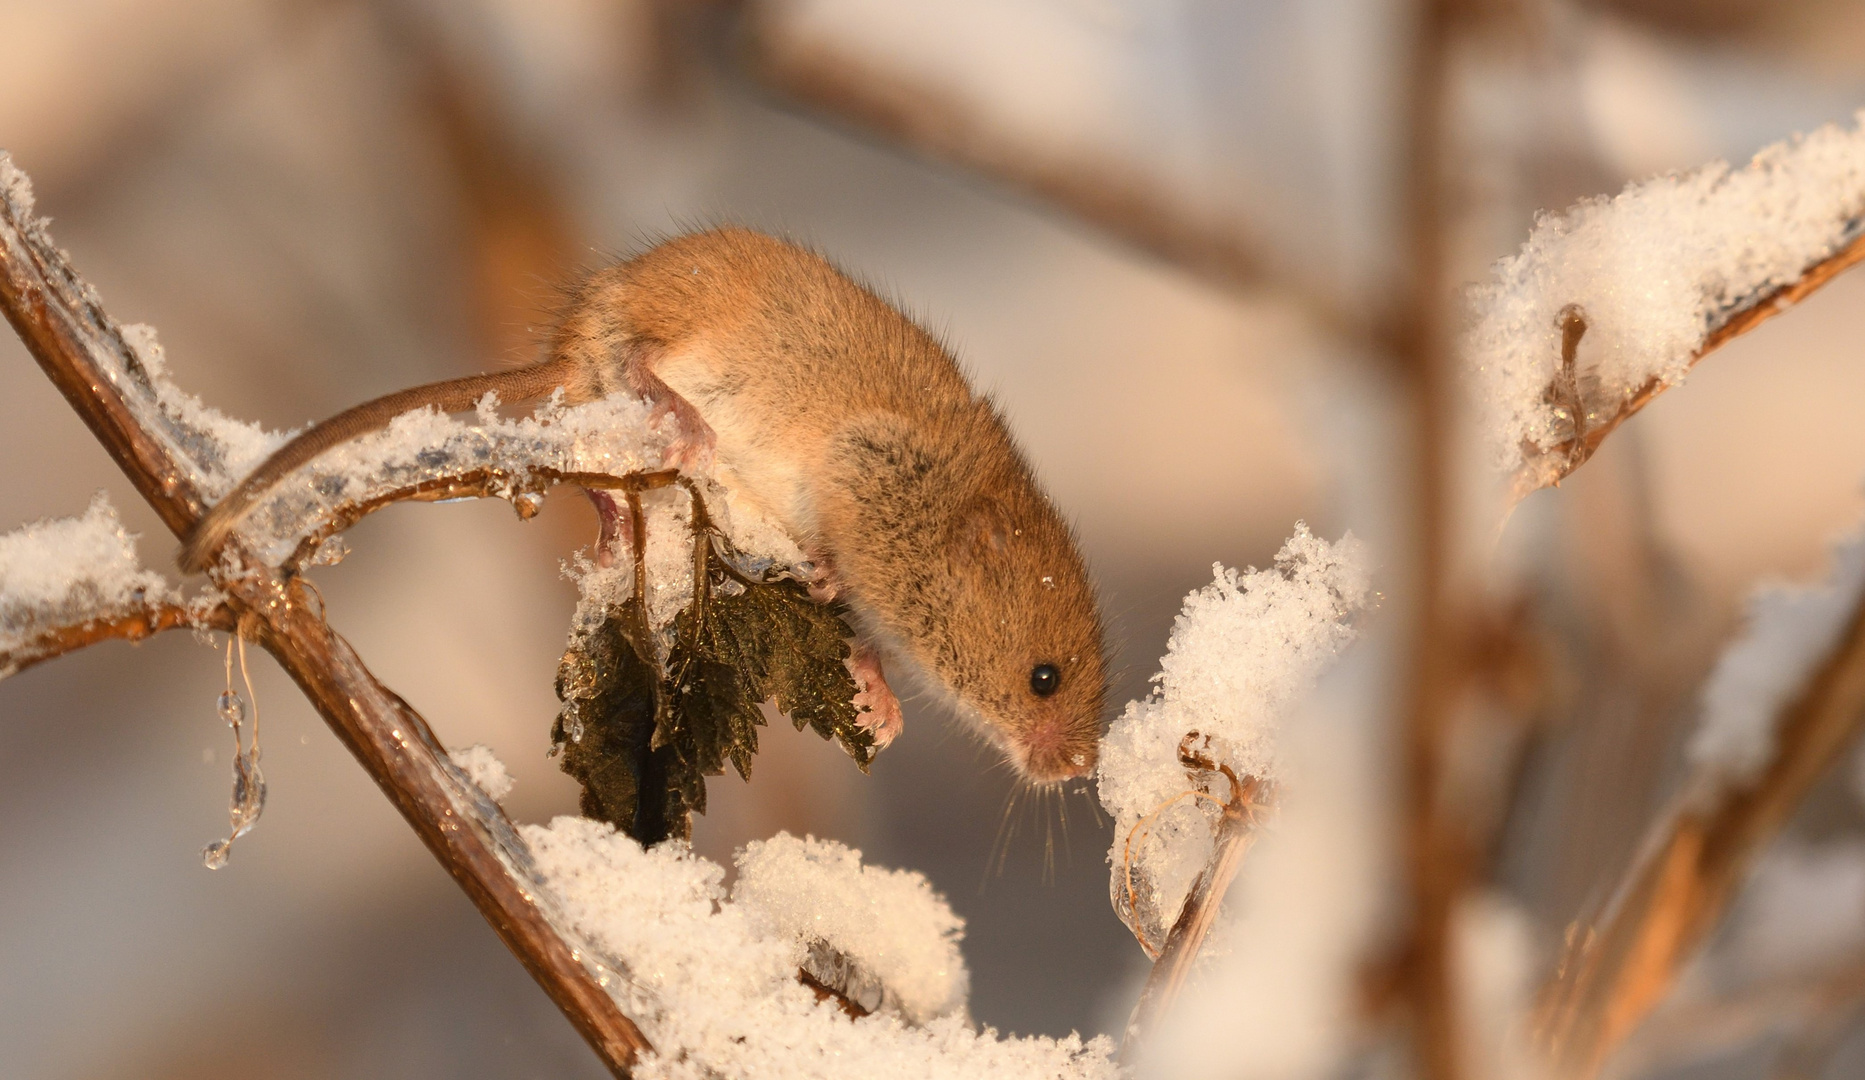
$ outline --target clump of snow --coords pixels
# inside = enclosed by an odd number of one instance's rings
[[[747,1080],[886,1076],[890,1080],[1037,1080],[1115,1080],[1112,1047],[1105,1039],[1000,1038],[992,1030],[973,1031],[959,1015],[942,1016],[917,1027],[891,1011],[851,1020],[831,1002],[821,1001],[796,978],[806,941],[773,932],[768,911],[726,897],[723,870],[675,840],[647,849],[603,823],[561,816],[548,826],[526,826],[521,830],[556,911],[595,952],[608,989],[657,1049],[634,1069],[641,1080],[697,1080],[724,1075]],[[791,861],[780,855],[747,853],[750,860]],[[850,903],[847,897],[825,896],[826,909]],[[915,931],[903,924],[900,933],[939,933],[930,923]],[[872,896],[864,882],[857,895]]]
[[[0,199],[4,200],[11,216],[23,222],[33,221],[35,201],[29,176],[14,165],[9,154],[0,151]]]
[[[1688,758],[1699,770],[1723,783],[1739,785],[1755,780],[1773,758],[1779,715],[1834,649],[1865,589],[1865,529],[1834,545],[1828,579],[1819,585],[1770,584],[1759,589],[1749,600],[1746,630],[1725,650],[1704,687],[1702,713],[1687,749]]]
[[[504,765],[489,747],[482,744],[475,744],[470,746],[449,750],[448,757],[486,796],[495,801],[500,801],[510,792],[515,782]]]
[[[1630,185],[1618,196],[1584,201],[1563,214],[1543,216],[1520,253],[1497,264],[1494,282],[1473,292],[1473,322],[1461,343],[1464,358],[1492,416],[1488,426],[1497,459],[1508,467],[1520,461],[1524,445],[1547,450],[1574,436],[1575,417],[1545,394],[1561,369],[1562,309],[1576,304],[1588,326],[1582,351],[1598,360],[1582,373],[1583,409],[1608,412],[1648,381],[1670,386],[1683,378],[1709,332],[1731,314],[1788,283],[1859,235],[1865,219],[1865,118],[1849,131],[1830,124],[1813,134],[1766,148],[1741,170],[1719,162],[1686,174],[1666,176]]]
[[[1865,947],[1865,842],[1846,840],[1812,844],[1786,840],[1763,858],[1745,892],[1729,945],[1730,955],[1741,962],[1750,974],[1761,977],[1803,975],[1846,962]]]
[[[122,614],[144,603],[179,602],[177,591],[160,575],[142,568],[136,556],[133,536],[125,530],[107,497],[100,491],[82,517],[42,520],[0,536],[0,655],[17,650],[37,636],[56,628]]]
[[[831,951],[839,973],[864,988],[849,994],[863,1004],[896,1009],[915,1024],[964,1011],[969,980],[958,946],[964,923],[919,873],[863,866],[860,853],[833,841],[783,835],[749,844],[737,857],[739,875],[731,897],[774,934],[801,943],[820,943]]]
[[[1189,595],[1175,623],[1152,696],[1129,704],[1104,738],[1097,776],[1100,800],[1115,821],[1111,890],[1122,918],[1156,948],[1173,921],[1190,885],[1211,854],[1215,809],[1210,800],[1184,797],[1194,787],[1221,800],[1231,795],[1222,777],[1191,778],[1178,756],[1182,740],[1196,732],[1196,751],[1242,776],[1277,777],[1277,724],[1354,634],[1348,620],[1366,598],[1370,578],[1361,544],[1350,534],[1330,545],[1300,524],[1271,569],[1240,572],[1215,566],[1215,582]],[[1151,815],[1152,819],[1138,835],[1134,829]]]

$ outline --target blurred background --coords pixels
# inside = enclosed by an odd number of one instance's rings
[[[179,383],[233,415],[293,428],[390,389],[529,358],[576,275],[685,227],[742,222],[814,245],[942,334],[1003,409],[1083,541],[1115,630],[1118,703],[1144,693],[1183,593],[1209,580],[1211,562],[1264,565],[1299,518],[1326,536],[1392,534],[1395,408],[1389,362],[1355,329],[1385,313],[1396,260],[1394,106],[1409,26],[1406,6],[1377,0],[746,0],[0,0],[0,143],[34,179],[41,212],[118,318],[157,326]],[[199,849],[225,833],[230,746],[214,708],[221,658],[184,634],[91,649],[0,682],[0,1073],[10,1077],[599,1077],[599,1064],[268,658],[255,660],[270,804],[225,871],[204,870]],[[1698,685],[1757,578],[1816,574],[1829,536],[1858,519],[1865,466],[1865,277],[1852,275],[1734,344],[1617,435],[1588,468],[1519,512],[1541,654],[1538,724],[1492,871],[1549,945],[1622,864],[1665,793]],[[1455,276],[1473,282],[1524,238],[1535,214],[1647,175],[1754,150],[1865,107],[1865,5],[1854,0],[1473,0],[1454,52]],[[966,919],[975,1018],[1014,1033],[1117,1032],[1146,964],[1107,904],[1108,827],[1081,793],[1037,807],[971,734],[909,702],[907,732],[863,778],[832,745],[773,726],[752,784],[717,778],[694,841],[712,859],[781,828],[845,840],[878,863],[924,871]],[[314,572],[335,625],[451,745],[490,744],[518,780],[507,807],[521,821],[575,812],[576,788],[547,757],[555,672],[575,594],[559,563],[595,535],[585,500],[561,490],[530,524],[501,504],[398,507],[357,527],[343,565]],[[157,567],[176,547],[10,334],[0,336],[0,526],[78,512],[107,489]],[[1795,822],[1795,844],[1865,844],[1865,811],[1837,776]],[[1767,1076],[1767,1033],[1667,1067],[1702,1076]],[[1853,903],[1865,939],[1865,877]]]

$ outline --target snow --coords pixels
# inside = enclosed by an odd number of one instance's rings
[[[1704,686],[1702,711],[1686,751],[1694,767],[1724,784],[1740,785],[1756,779],[1773,758],[1778,717],[1836,646],[1865,589],[1865,530],[1864,526],[1834,545],[1829,574],[1824,583],[1809,586],[1780,583],[1763,586],[1750,598],[1745,631],[1727,647]]]
[[[1122,917],[1156,948],[1211,853],[1215,806],[1208,799],[1183,797],[1194,788],[1221,800],[1230,796],[1223,778],[1192,780],[1178,758],[1181,740],[1197,732],[1199,752],[1241,775],[1273,780],[1278,777],[1277,724],[1354,634],[1348,621],[1367,596],[1369,576],[1361,543],[1350,534],[1330,545],[1299,524],[1270,569],[1240,572],[1214,566],[1215,582],[1189,595],[1174,626],[1152,696],[1129,704],[1104,737],[1097,776],[1101,803],[1115,820],[1111,889]],[[1135,827],[1157,812],[1145,830],[1134,836]]]
[[[1526,446],[1545,450],[1573,437],[1573,417],[1544,393],[1560,371],[1562,309],[1577,304],[1588,326],[1581,355],[1592,359],[1582,376],[1588,411],[1609,411],[1649,381],[1668,386],[1681,382],[1709,332],[1734,313],[1789,282],[1854,238],[1865,228],[1865,117],[1850,131],[1830,124],[1802,138],[1769,146],[1740,170],[1718,162],[1697,170],[1634,183],[1615,197],[1583,201],[1563,214],[1543,217],[1519,253],[1497,264],[1494,282],[1472,292],[1472,322],[1462,342],[1463,357],[1490,414],[1489,430],[1496,458],[1507,467],[1518,463]],[[1588,376],[1598,379],[1597,399]]]
[[[1730,954],[1741,961],[1750,974],[1759,977],[1804,975],[1847,962],[1865,948],[1865,843],[1854,839],[1810,844],[1803,841],[1785,841],[1765,856],[1745,891],[1730,943]]]
[[[488,797],[494,801],[501,801],[511,790],[515,782],[504,765],[489,747],[482,744],[476,744],[450,750],[448,755],[451,762]]]
[[[1219,914],[1219,920],[1177,1003],[1140,1048],[1137,1075],[1145,1080],[1292,1080],[1357,1074],[1348,1062],[1360,1044],[1367,958],[1390,950],[1393,898],[1402,895],[1389,737],[1390,697],[1398,655],[1388,633],[1355,645],[1285,719],[1277,751],[1278,790],[1275,815],[1263,823]]]
[[[134,537],[125,530],[107,496],[99,492],[82,517],[42,520],[0,536],[0,654],[15,651],[38,635],[57,628],[126,613],[143,603],[180,602],[175,589],[160,575],[142,568],[135,553]]]
[[[809,858],[810,842],[781,837],[743,856],[762,883],[741,899],[726,897],[723,869],[676,840],[647,849],[603,823],[562,816],[548,826],[526,825],[521,830],[557,915],[594,951],[608,990],[658,1050],[635,1066],[640,1080],[694,1080],[725,1075],[746,1080],[887,1077],[891,1080],[970,1080],[987,1076],[1004,1080],[1115,1080],[1112,1047],[1106,1039],[1000,1038],[993,1030],[976,1031],[956,1012],[916,1025],[888,1010],[853,1021],[796,979],[808,945],[800,936],[772,933],[772,911],[752,894],[795,897],[812,883],[845,890],[858,877],[853,893],[823,896],[825,911],[846,910],[901,888],[897,879],[850,874],[848,863],[826,846]],[[940,954],[949,937],[941,922],[905,913],[894,931],[926,940],[898,942],[897,962]],[[927,973],[902,968],[909,984],[929,985]]]
[[[964,924],[921,874],[862,866],[860,853],[835,842],[784,835],[750,844],[737,857],[739,876],[732,893],[733,902],[752,911],[769,932],[791,940],[823,942],[877,988],[880,1006],[896,1008],[910,1021],[920,1024],[939,1016],[963,1013],[970,983],[958,946]],[[856,995],[865,1004],[869,995]]]

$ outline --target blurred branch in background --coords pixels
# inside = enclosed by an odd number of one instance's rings
[[[1316,282],[1302,278],[1256,236],[1243,210],[1229,203],[1198,206],[1171,190],[1141,163],[1055,135],[1044,138],[1015,130],[999,115],[962,93],[900,68],[890,68],[798,27],[790,0],[749,0],[738,7],[741,58],[750,75],[782,96],[837,122],[851,124],[916,154],[980,173],[1232,292],[1289,296],[1323,330],[1351,341],[1366,341],[1374,332],[1371,322],[1340,295]]]
[[[1695,777],[1625,878],[1612,906],[1596,926],[1580,931],[1571,941],[1544,1003],[1540,1032],[1566,1076],[1591,1077],[1669,990],[1679,970],[1719,922],[1745,880],[1760,849],[1779,832],[1814,785],[1853,742],[1865,717],[1865,604],[1861,604],[1850,615],[1841,643],[1778,720],[1776,743],[1766,770],[1750,785],[1726,785],[1709,776]]]

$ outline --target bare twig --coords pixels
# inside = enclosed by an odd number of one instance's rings
[[[1135,1005],[1122,1039],[1121,1061],[1130,1062],[1132,1053],[1176,1000],[1192,970],[1255,835],[1254,827],[1262,781],[1253,775],[1239,779],[1232,769],[1190,752],[1181,745],[1181,760],[1190,767],[1222,773],[1230,783],[1231,795],[1225,803],[1215,838],[1213,855],[1192,886]]]
[[[1574,437],[1545,449],[1537,448],[1518,469],[1513,480],[1513,501],[1517,502],[1541,488],[1556,485],[1592,457],[1608,435],[1672,385],[1653,378],[1628,395],[1608,417],[1588,419],[1586,409],[1574,408]],[[1806,298],[1840,274],[1865,259],[1865,231],[1831,255],[1808,267],[1797,281],[1784,285],[1727,314],[1690,359],[1691,367],[1717,349]],[[1569,331],[1564,342],[1563,372],[1550,388],[1550,395],[1565,395],[1564,381],[1571,379],[1571,351],[1578,341]]]
[[[589,949],[564,938],[528,854],[510,821],[451,765],[423,718],[372,676],[355,653],[307,604],[303,582],[251,562],[237,542],[230,546],[239,572],[215,571],[231,614],[255,627],[257,637],[287,671],[504,940],[616,1076],[627,1076],[632,1062],[651,1047],[602,986],[612,976]],[[139,418],[161,416],[154,385],[108,314],[36,222],[19,218],[9,193],[0,193],[0,306],[35,358],[171,531],[185,537],[207,505],[191,477],[203,471],[174,440]]]
[[[1778,720],[1773,759],[1757,779],[1745,785],[1703,784],[1687,790],[1624,879],[1620,893],[1596,927],[1574,935],[1556,978],[1545,993],[1539,1024],[1541,1036],[1566,1077],[1590,1077],[1667,993],[1681,965],[1692,956],[1735,897],[1757,853],[1778,832],[1815,783],[1852,742],[1865,718],[1865,604],[1855,608],[1837,647]]]
[[[232,630],[238,620],[226,605],[217,605],[204,615],[197,615],[182,605],[159,603],[149,604],[43,631],[15,648],[0,652],[0,677],[5,677],[45,661],[102,641],[116,639],[138,642],[162,631],[180,628]]]

